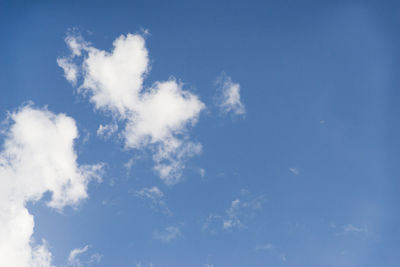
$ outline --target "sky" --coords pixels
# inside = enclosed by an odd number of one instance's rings
[[[21,267],[59,267],[106,266],[126,267],[191,266],[207,267],[242,266],[364,266],[400,266],[400,215],[398,208],[400,189],[398,170],[400,143],[399,105],[400,69],[400,4],[394,1],[15,1],[0,0],[0,222],[0,266]]]

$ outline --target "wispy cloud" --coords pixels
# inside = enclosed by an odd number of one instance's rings
[[[256,246],[256,250],[262,250],[267,251],[272,249],[273,247],[273,245],[269,243],[265,244],[259,245]]]
[[[164,196],[163,192],[157,187],[155,186],[151,188],[144,188],[138,191],[135,191],[135,195],[140,198],[151,202],[149,204],[152,209],[159,211],[167,215],[172,215],[172,213],[167,206],[164,199]]]
[[[348,224],[343,227],[343,231],[346,233],[367,233],[368,231],[369,230],[365,227],[361,228],[362,227],[357,227],[351,224]]]
[[[78,267],[83,266],[79,259],[79,255],[85,253],[88,249],[89,248],[87,244],[86,246],[85,246],[81,248],[76,248],[71,251],[68,258],[68,264],[73,266],[77,266]]]
[[[301,174],[300,173],[299,169],[292,167],[290,168],[289,169],[289,170],[292,174],[297,176],[297,175]]]
[[[97,135],[106,139],[110,138],[114,133],[118,131],[118,126],[117,122],[113,121],[109,124],[103,125],[99,125],[99,127],[97,131]]]
[[[203,178],[204,177],[206,173],[205,169],[202,168],[198,168],[200,169],[198,170],[201,177]]]
[[[223,214],[211,214],[206,218],[205,222],[202,227],[202,230],[208,232],[215,234],[217,232],[218,228],[222,228],[224,230],[231,230],[235,228],[244,228],[245,226],[243,220],[247,218],[256,211],[261,209],[263,204],[265,200],[264,196],[259,196],[254,198],[248,199],[249,195],[245,200],[238,198],[231,201],[230,207],[226,209]],[[244,198],[244,196],[241,197]]]
[[[90,247],[87,245],[81,248],[76,248],[72,250],[71,251],[68,258],[68,265],[71,266],[76,267],[91,266],[91,265],[100,263],[101,260],[103,256],[101,254],[97,253],[92,254],[90,257],[85,260],[81,260],[80,257],[81,255],[86,253]]]
[[[175,226],[168,226],[162,231],[156,230],[158,229],[154,230],[153,235],[153,239],[158,240],[159,240],[162,242],[168,243],[182,236],[181,232],[179,228]]]
[[[223,114],[231,113],[234,115],[240,115],[242,116],[246,114],[246,110],[244,105],[241,101],[240,90],[240,84],[232,82],[232,78],[224,73],[218,77],[216,82],[217,90],[216,103],[219,108]]]

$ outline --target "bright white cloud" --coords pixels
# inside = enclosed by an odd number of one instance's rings
[[[118,37],[113,43],[114,49],[110,52],[100,50],[88,44],[79,35],[68,35],[66,41],[72,52],[71,57],[58,59],[61,63],[66,62],[74,62],[80,57],[83,61],[77,65],[83,80],[77,91],[88,96],[98,110],[109,112],[121,122],[125,122],[125,126],[122,132],[126,148],[137,149],[149,148],[154,151],[155,169],[167,184],[179,183],[185,160],[201,152],[201,145],[190,141],[187,132],[188,128],[196,123],[200,113],[205,107],[196,95],[188,91],[183,90],[182,85],[173,78],[162,82],[156,82],[149,88],[143,88],[143,81],[150,67],[149,60],[144,38],[137,34],[129,34]],[[100,134],[111,131],[102,125],[99,129]],[[67,74],[70,68],[64,64],[59,64]]]
[[[157,187],[153,187],[151,188],[143,188],[142,190],[134,192],[136,193],[134,194],[144,200],[148,200],[152,203],[150,203],[150,207],[155,210],[158,210],[167,215],[172,215],[172,213],[167,206],[164,200],[164,195],[162,191]]]
[[[29,202],[39,201],[45,192],[51,192],[51,197],[47,204],[50,207],[60,211],[67,205],[76,206],[82,200],[88,197],[87,188],[89,181],[94,178],[100,179],[101,165],[81,166],[77,163],[77,155],[74,149],[74,140],[79,137],[74,119],[63,114],[56,115],[45,109],[36,109],[28,105],[9,115],[8,124],[5,134],[3,149],[0,153],[0,266],[26,267],[31,266],[51,266],[51,254],[47,248],[46,241],[37,246],[32,238],[34,227],[34,219],[25,206]]]
[[[174,226],[168,226],[162,231],[155,230],[153,233],[153,239],[159,240],[162,242],[168,243],[169,242],[178,238],[182,235],[181,232],[179,228]]]
[[[246,110],[244,105],[241,101],[240,92],[240,84],[232,82],[232,78],[226,75],[227,74],[223,74],[217,79],[216,84],[218,88],[217,104],[220,109],[224,114],[231,113],[235,115],[246,115]]]

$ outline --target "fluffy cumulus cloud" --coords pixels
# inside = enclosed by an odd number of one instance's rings
[[[166,81],[160,81],[156,82],[148,88],[144,88],[143,83],[150,67],[148,52],[145,45],[145,40],[141,35],[135,34],[122,35],[115,40],[111,52],[97,49],[82,39],[81,35],[69,34],[65,40],[71,51],[71,56],[58,59],[58,65],[64,69],[66,79],[74,85],[79,78],[81,83],[77,87],[78,92],[87,95],[97,110],[101,110],[112,115],[112,117],[125,125],[121,131],[126,147],[132,149],[139,149],[148,148],[154,152],[155,169],[167,184],[173,184],[179,182],[186,159],[201,152],[201,145],[189,140],[187,130],[197,122],[200,112],[204,109],[204,105],[194,93],[182,89],[182,85],[173,78]],[[102,135],[116,131],[117,126],[101,126],[98,133]]]
[[[56,115],[45,109],[35,109],[30,104],[9,115],[4,133],[5,137],[2,150],[0,154],[0,266],[26,267],[31,266],[52,266],[51,261],[52,256],[48,249],[45,241],[37,245],[32,238],[34,227],[34,219],[27,209],[25,204],[41,200],[45,192],[51,192],[51,198],[46,204],[50,207],[60,211],[67,205],[76,206],[82,200],[88,197],[87,188],[89,181],[94,178],[100,179],[101,165],[82,166],[77,163],[77,155],[74,149],[74,140],[79,137],[74,119],[63,114]]]
[[[218,92],[216,99],[217,101],[217,105],[220,109],[223,114],[231,113],[234,115],[240,115],[242,116],[246,114],[246,110],[244,105],[241,101],[240,90],[240,84],[232,82],[232,78],[225,74],[223,74],[217,79],[216,84]]]

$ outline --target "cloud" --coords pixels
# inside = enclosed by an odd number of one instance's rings
[[[153,233],[153,239],[159,240],[162,242],[168,243],[178,238],[182,235],[180,230],[178,227],[172,226],[167,226],[164,231],[161,231],[161,232],[156,229]]]
[[[186,159],[201,153],[201,144],[189,141],[188,134],[189,127],[195,125],[201,112],[205,107],[196,95],[183,89],[183,85],[172,78],[166,81],[157,81],[148,88],[144,88],[143,83],[146,76],[150,69],[148,53],[145,44],[145,40],[140,34],[132,34],[122,35],[113,42],[113,50],[109,52],[95,48],[83,40],[82,36],[75,34],[69,34],[66,39],[67,44],[72,52],[69,57],[58,59],[60,67],[64,69],[65,73],[69,72],[70,68],[62,63],[71,62],[76,65],[82,78],[81,84],[77,87],[77,91],[89,97],[90,102],[94,104],[96,109],[104,111],[120,122],[125,124],[121,133],[127,149],[149,149],[155,153],[153,159],[155,163],[154,169],[167,184],[174,184],[180,181],[181,175]],[[114,132],[114,127],[99,126],[99,134]],[[74,63],[80,60],[80,63]]]
[[[233,113],[233,115],[242,115],[242,116],[246,114],[246,110],[244,105],[241,101],[240,92],[240,84],[232,82],[232,78],[223,73],[217,78],[216,85],[218,90],[218,94],[216,98],[217,104],[223,114]]]
[[[261,245],[257,245],[256,247],[257,252],[258,251],[260,250],[267,251],[273,249],[273,245],[269,243]]]
[[[74,142],[78,137],[78,131],[74,120],[64,114],[55,114],[45,109],[35,109],[29,104],[9,115],[4,132],[4,137],[3,149],[0,153],[0,266],[51,266],[51,260],[52,256],[47,247],[47,243],[43,240],[41,245],[36,244],[32,238],[34,227],[34,218],[26,208],[26,203],[39,201],[46,192],[51,192],[51,197],[46,205],[60,211],[66,206],[77,206],[82,200],[87,198],[87,187],[90,180],[95,179],[100,180],[101,165],[78,165],[77,160],[77,155],[74,149]]]
[[[296,168],[289,168],[289,170],[292,174],[297,175],[301,172]]]
[[[226,212],[227,216],[227,218],[223,220],[223,227],[224,229],[228,229],[234,227],[240,227],[243,225],[238,217],[238,213],[240,212],[240,200],[238,199],[235,200],[233,200],[230,207]]]
[[[78,68],[76,65],[66,58],[59,58],[58,60],[57,58],[57,63],[64,71],[64,76],[71,84],[75,85],[77,81],[78,72]]]
[[[281,258],[284,263],[285,261],[286,263],[287,259],[284,253],[283,255],[282,253]]]
[[[88,249],[89,248],[87,244],[86,246],[85,246],[81,248],[77,248],[72,250],[69,255],[68,260],[68,264],[74,266],[83,266],[78,257],[81,254],[85,253]]]
[[[89,266],[90,265],[92,264],[96,264],[100,263],[100,262],[102,258],[104,256],[98,253],[95,253],[91,255],[88,261]]]
[[[111,137],[112,135],[113,134],[118,131],[118,125],[117,123],[113,121],[112,123],[105,125],[99,125],[99,127],[97,131],[97,135],[102,137],[106,139]]]
[[[87,260],[83,261],[79,258],[80,256],[88,251],[89,247],[87,244],[86,246],[85,246],[81,248],[76,248],[71,251],[68,258],[68,265],[76,267],[91,266],[92,264],[96,264],[100,262],[102,258],[102,254],[96,253],[92,254]]]
[[[367,233],[368,231],[368,229],[366,227],[362,228],[361,227],[357,227],[351,224],[348,224],[343,227],[344,234],[345,233],[356,233],[354,234],[361,233]]]
[[[279,258],[282,262],[286,262],[287,259],[286,256],[285,252],[281,252],[283,251],[278,247],[270,243],[266,243],[266,244],[257,245],[255,249],[256,251],[263,252],[267,252],[272,254]]]
[[[224,230],[231,230],[237,228],[244,228],[245,226],[243,220],[247,219],[251,216],[254,211],[261,209],[264,201],[264,196],[259,196],[251,199],[243,200],[238,198],[232,201],[230,207],[225,210],[224,214],[220,215],[216,214],[210,214],[203,225],[202,230],[204,231],[208,231],[213,234],[215,234],[218,228],[222,228]]]
[[[155,210],[158,210],[167,215],[172,215],[172,213],[166,205],[165,201],[164,200],[164,195],[162,191],[157,187],[153,187],[151,188],[143,188],[142,190],[134,192],[136,193],[134,194],[142,199],[149,200],[150,200],[150,207]]]
[[[142,265],[142,262],[138,262],[136,265],[136,267],[144,267],[144,265]],[[146,266],[151,267],[155,266],[151,263],[150,263]]]

